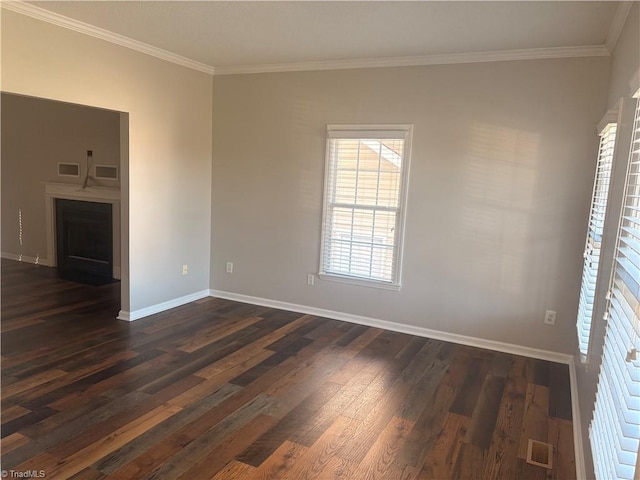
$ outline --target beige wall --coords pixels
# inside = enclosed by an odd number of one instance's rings
[[[607,303],[605,296],[608,288],[616,241],[620,208],[622,204],[635,106],[635,101],[630,97],[640,85],[640,3],[636,2],[630,13],[619,40],[611,58],[608,94],[608,108],[616,111],[618,118],[617,141],[604,230],[604,237],[601,251],[598,281],[595,297],[591,344],[589,348],[588,363],[582,364],[576,351],[576,360],[577,386],[579,393],[581,423],[586,465],[589,478],[593,478],[594,472],[588,430],[592,417],[606,324],[602,319]],[[606,110],[602,109],[601,115],[605,116]],[[594,150],[593,157],[597,155]]]
[[[611,65],[609,81],[608,98],[608,107],[612,108],[621,97],[628,97],[632,89],[640,88],[640,72],[638,71],[640,60],[640,2],[636,1],[630,12],[611,59]]]
[[[47,258],[45,203],[45,182],[70,183],[82,185],[86,169],[86,150],[93,150],[93,165],[120,165],[120,116],[118,112],[17,95],[2,94],[1,102],[2,174],[2,254],[12,257],[21,254],[25,257],[39,258],[41,263],[48,264],[54,260]],[[80,177],[58,176],[57,163],[76,163],[80,165]],[[91,181],[90,185],[118,186],[120,181],[108,180]],[[18,209],[22,210],[23,236],[23,246],[19,242]]]
[[[383,319],[394,322],[559,352],[573,353],[576,345],[575,326],[583,246],[598,138],[594,130],[605,106],[608,58],[584,58],[442,66],[225,76],[214,78],[211,285],[213,289]],[[401,292],[395,292],[320,280],[312,287],[306,285],[307,274],[318,271],[326,124],[414,123],[404,259]],[[558,310],[556,327],[543,325],[545,309]],[[225,274],[225,261],[234,261],[234,274]]]
[[[209,288],[210,223],[212,80],[210,76],[116,45],[8,11],[2,10],[2,91],[106,108],[129,113],[129,159],[123,159],[122,179],[124,224],[123,261],[123,280],[129,268],[130,284],[123,281],[123,309],[135,311]],[[182,276],[182,264],[189,264],[189,275]]]

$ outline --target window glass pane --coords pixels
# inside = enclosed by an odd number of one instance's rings
[[[403,169],[405,150],[405,140],[397,138],[375,138],[370,130],[364,131],[363,138],[354,138],[354,130],[350,130],[347,138],[340,138],[340,132],[332,131],[328,146],[327,174],[327,187],[323,228],[323,245],[322,272],[386,282],[395,282],[398,247],[398,227],[403,185]]]

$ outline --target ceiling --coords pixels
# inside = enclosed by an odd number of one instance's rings
[[[619,2],[519,1],[515,2],[461,1],[358,1],[116,1],[30,1],[31,5],[110,31],[207,65],[224,70],[279,64],[297,64],[303,62],[326,62],[458,54],[512,50],[604,45],[616,20]]]

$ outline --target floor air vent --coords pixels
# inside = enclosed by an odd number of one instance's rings
[[[526,461],[530,464],[543,467],[548,469],[552,469],[553,446],[547,443],[529,439],[528,443],[527,456]]]

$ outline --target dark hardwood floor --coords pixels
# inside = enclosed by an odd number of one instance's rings
[[[54,278],[52,269],[2,260],[2,392],[2,469],[43,471],[47,478],[78,479],[378,479],[573,479],[575,473],[568,366],[284,311],[216,299],[206,299],[131,323],[115,320],[119,306],[119,284],[84,286]],[[525,463],[528,438],[547,441],[555,446],[552,471]]]

